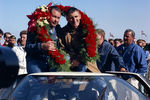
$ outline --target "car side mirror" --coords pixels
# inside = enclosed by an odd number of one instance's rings
[[[3,88],[8,87],[15,81],[18,74],[19,65],[17,56],[16,55],[10,48],[6,47],[4,47],[0,46],[0,88]]]

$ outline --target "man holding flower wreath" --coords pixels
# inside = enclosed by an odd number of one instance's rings
[[[50,23],[49,33],[53,41],[41,42],[41,41],[39,41],[39,39],[37,38],[37,33],[36,32],[37,30],[33,32],[33,29],[34,29],[34,25],[33,25],[33,27],[32,27],[32,24],[36,24],[34,23],[34,20],[32,20],[32,18],[30,18],[31,20],[29,23],[30,24],[30,22],[32,23],[31,25],[29,25],[29,28],[28,28],[28,37],[27,37],[26,51],[27,51],[27,71],[28,71],[28,73],[36,73],[36,72],[48,72],[49,70],[48,70],[48,59],[49,59],[49,56],[47,55],[47,52],[48,50],[55,51],[56,48],[55,48],[56,46],[55,46],[55,42],[54,41],[57,41],[57,34],[60,33],[60,29],[62,29],[60,28],[60,25],[58,25],[61,16],[61,10],[55,6],[52,6],[50,7],[51,16],[47,16],[47,17],[51,17],[48,23]],[[42,27],[42,22],[40,27]],[[36,12],[35,12],[35,15],[36,15]],[[33,17],[36,17],[36,16],[33,16]],[[30,28],[30,26],[31,26],[32,28]],[[32,31],[30,29],[32,29]],[[35,18],[34,19],[35,19]],[[40,24],[39,24],[40,25]]]

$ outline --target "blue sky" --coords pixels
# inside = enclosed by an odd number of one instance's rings
[[[72,6],[76,7],[87,14],[87,15],[93,19],[94,23],[98,24],[97,25],[97,28],[101,28],[105,30],[106,34],[106,39],[110,38],[110,31],[114,36],[114,38],[123,38],[123,34],[125,30],[129,28],[134,30],[136,34],[136,39],[140,38],[144,39],[148,42],[150,42],[150,40],[148,37],[150,37],[150,0],[0,0],[0,28],[5,32],[10,32],[16,36],[18,39],[19,35],[19,32],[24,29],[27,29],[27,24],[29,20],[26,16],[26,15],[30,15],[38,6],[45,5],[52,1],[52,2],[57,4],[61,4],[65,6]],[[66,23],[65,17],[61,17],[61,19],[60,23],[63,27]],[[147,38],[143,35],[141,35],[141,30],[145,30],[144,31],[147,35]]]

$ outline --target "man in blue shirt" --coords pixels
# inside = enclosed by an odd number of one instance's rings
[[[147,69],[147,64],[145,55],[144,51],[141,47],[137,45],[133,42],[135,35],[134,31],[130,29],[127,29],[124,33],[124,44],[123,44],[117,48],[118,51],[121,56],[122,56],[126,67],[129,72],[140,73],[138,74],[144,75],[146,73]]]
[[[124,63],[122,58],[118,53],[116,49],[109,43],[105,41],[104,42],[105,37],[105,33],[104,30],[100,29],[97,30],[98,46],[98,52],[100,55],[100,59],[101,60],[97,61],[97,65],[99,69],[101,72],[110,71],[120,71],[122,68],[125,69],[124,67]]]
[[[126,66],[126,70],[130,72],[137,73],[143,75],[146,73],[147,69],[148,68],[146,59],[144,51],[142,48],[134,43],[135,36],[135,32],[133,30],[129,29],[127,29],[124,33],[124,44],[123,44],[117,48],[117,49],[119,53],[123,58],[125,66]],[[138,89],[139,89],[139,83],[134,77],[130,76],[123,76],[123,78],[127,80],[127,81]]]

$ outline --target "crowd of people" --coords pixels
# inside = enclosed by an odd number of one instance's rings
[[[5,41],[4,42],[3,44],[0,43],[1,46],[10,48],[11,49],[15,52],[19,60],[19,68],[20,66],[18,74],[20,75],[21,74],[27,74],[26,67],[26,62],[27,64],[26,59],[26,52],[25,48],[27,37],[27,32],[26,30],[22,30],[20,33],[20,38],[17,39],[15,35],[14,35],[9,32],[2,33],[4,32],[0,29],[0,35],[1,33],[0,37],[1,36],[0,40],[1,40],[3,35]]]
[[[3,45],[1,42],[1,46],[10,48],[11,49],[15,52],[19,60],[19,64],[20,68],[19,71],[19,75],[22,74],[27,74],[41,72],[51,72],[56,70],[54,69],[49,70],[48,67],[48,59],[51,57],[47,55],[47,50],[55,51],[57,47],[58,48],[62,48],[69,54],[71,62],[71,66],[70,67],[71,71],[75,71],[82,72],[90,71],[92,70],[88,70],[88,66],[83,61],[82,54],[81,56],[80,51],[83,45],[81,45],[81,38],[83,38],[86,36],[82,35],[82,29],[80,20],[81,16],[78,9],[73,7],[69,8],[69,9],[66,14],[67,25],[62,28],[59,24],[59,21],[61,17],[61,10],[55,6],[51,6],[51,20],[49,20],[50,26],[49,33],[52,38],[53,41],[43,42],[39,41],[36,37],[35,34],[31,34],[31,33],[25,30],[21,31],[20,34],[20,38],[17,39],[16,37],[9,32],[5,32],[4,35],[2,30],[0,30],[0,39],[1,41],[3,35],[5,41],[4,41]],[[102,29],[96,29],[97,37],[98,41],[98,45],[97,49],[100,56],[96,63],[97,63],[97,67],[100,71],[100,72],[104,73],[107,71],[114,71],[131,72],[138,73],[145,76],[146,75],[150,80],[150,67],[148,67],[148,65],[150,66],[150,44],[146,43],[146,41],[141,39],[137,40],[137,43],[135,40],[135,32],[131,29],[126,29],[124,33],[123,39],[119,38],[114,39],[110,39],[106,42],[105,35],[105,31]],[[132,80],[135,84],[135,79],[133,79],[130,75],[129,77],[125,77],[123,78],[131,82]]]

